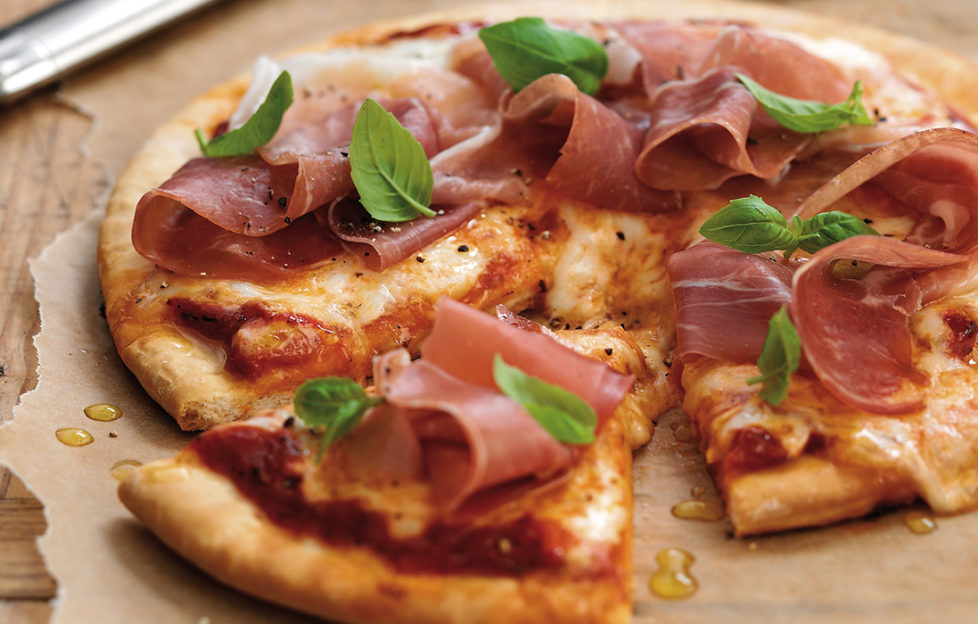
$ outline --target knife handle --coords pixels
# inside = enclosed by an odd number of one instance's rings
[[[53,81],[74,69],[216,0],[65,0],[0,30],[0,104],[9,104],[34,89]]]

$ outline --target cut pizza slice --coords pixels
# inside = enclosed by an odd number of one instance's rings
[[[978,298],[975,289],[975,254],[978,247],[978,136],[962,129],[934,129],[900,139],[862,158],[800,205],[796,222],[840,223],[836,211],[854,215],[884,235],[840,236],[807,258],[785,260],[781,252],[745,253],[708,241],[671,258],[670,273],[678,304],[678,353],[683,361],[684,405],[727,503],[728,513],[739,535],[827,523],[863,515],[880,506],[922,498],[938,513],[955,513],[978,507],[978,412],[975,394],[978,378],[972,351],[975,345]],[[786,394],[774,397],[753,380],[763,373],[769,320],[780,307],[790,311],[797,370],[792,375],[783,356],[780,362]],[[717,328],[738,326],[736,335]]]
[[[377,358],[374,389],[323,391],[322,384],[342,384],[338,378],[310,382],[297,395],[295,405],[246,421],[224,425],[203,433],[175,457],[136,468],[120,486],[120,499],[168,545],[223,583],[277,603],[343,622],[453,622],[628,621],[631,613],[631,448],[625,437],[630,420],[646,418],[641,388],[649,375],[641,352],[626,333],[615,330],[554,333],[510,313],[499,320],[447,299],[440,303],[435,328],[420,359],[412,362],[403,348]],[[572,390],[588,406],[593,443],[566,443],[553,422],[555,405],[566,409],[565,390]],[[493,377],[493,358],[500,359],[550,389],[518,401],[499,393]],[[319,418],[326,403],[339,406],[324,436]],[[344,425],[345,418],[356,411],[363,419],[357,427]],[[600,355],[608,364],[579,354]]]

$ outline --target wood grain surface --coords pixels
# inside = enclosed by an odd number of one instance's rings
[[[0,110],[0,422],[9,419],[19,396],[36,385],[36,357],[31,340],[38,328],[38,314],[27,263],[57,235],[102,204],[113,176],[85,147],[94,122],[90,116],[64,101],[57,86],[44,89],[13,106]],[[56,587],[36,549],[35,539],[46,527],[42,506],[7,469],[0,466],[0,624],[18,622],[35,624],[48,621]],[[793,0],[772,3],[837,16],[908,35],[936,44],[978,61],[978,18],[971,0],[935,0],[925,3],[914,0]],[[357,0],[357,18],[362,22],[387,16],[425,11],[436,5],[435,1],[394,2],[379,0]],[[0,27],[53,3],[49,0],[3,0],[0,4]],[[150,41],[125,48],[110,64],[124,67],[126,60],[154,52]],[[221,11],[242,10],[244,0],[228,1],[219,6]],[[272,4],[275,0],[248,0],[248,4]],[[185,23],[173,26],[168,30],[193,29]]]

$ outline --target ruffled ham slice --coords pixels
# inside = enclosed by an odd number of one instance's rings
[[[728,26],[709,49],[692,48],[699,55],[695,69],[682,71],[684,80],[664,83],[650,94],[652,114],[643,149],[636,165],[636,173],[643,182],[658,189],[699,190],[716,188],[731,177],[747,174],[766,179],[774,177],[811,141],[811,136],[790,131],[777,124],[758,105],[753,97],[733,75],[738,72],[748,75],[768,89],[790,97],[834,103],[845,99],[852,87],[836,67],[789,42],[760,34],[747,28]],[[696,41],[694,33],[680,38]],[[685,68],[694,60],[684,59]],[[646,76],[647,83],[655,80]]]
[[[692,75],[702,76],[714,69],[722,67],[734,67],[751,77],[766,88],[780,94],[800,99],[833,103],[844,101],[853,85],[836,66],[821,58],[786,40],[765,35],[748,27],[727,26],[721,32],[709,50],[703,55]]]
[[[978,245],[978,135],[956,128],[936,128],[922,131],[896,140],[861,158],[806,199],[795,213],[805,219],[830,209],[835,202],[864,184],[871,184],[874,188],[881,189],[901,207],[901,214],[918,214],[918,223],[907,239],[912,242],[952,251],[970,251]]]
[[[422,359],[452,373],[460,379],[490,389],[496,389],[492,374],[492,360],[497,353],[509,364],[529,374],[575,393],[595,409],[600,425],[609,419],[623,397],[631,389],[635,377],[617,372],[602,362],[582,356],[541,333],[526,331],[500,322],[492,317],[443,296],[439,301],[433,330],[421,347]]]
[[[698,79],[666,84],[658,90],[652,104],[651,124],[635,166],[637,177],[653,188],[691,191],[716,188],[731,177],[748,174],[767,179],[775,177],[804,147],[811,137],[787,130],[774,122],[758,105],[755,99],[735,77],[736,68],[724,67],[711,70]]]
[[[761,352],[771,316],[779,309],[790,304],[792,272],[787,266],[763,256],[746,254],[722,245],[707,241],[670,256],[667,267],[677,306],[677,355],[685,361],[697,355],[738,363],[754,363]]]
[[[472,202],[498,200],[519,201],[527,186],[508,172],[508,165],[501,157],[490,167],[478,160],[479,148],[499,132],[499,115],[476,85],[463,76],[425,63],[405,61],[376,62],[338,52],[334,55],[296,57],[298,74],[314,81],[310,86],[300,86],[276,136],[255,155],[238,158],[194,158],[157,189],[146,194],[137,206],[132,235],[137,251],[163,268],[184,274],[266,281],[280,279],[296,271],[316,268],[343,251],[340,241],[349,246],[372,242],[358,232],[330,231],[325,207],[318,218],[304,216],[354,193],[347,150],[359,105],[372,88],[386,83],[391,98],[376,97],[419,141],[434,165],[436,180],[433,196],[448,217],[431,223],[390,228],[367,264],[380,271],[462,224],[478,209]],[[256,67],[256,82],[242,106],[252,109],[281,67],[267,60]],[[351,87],[315,84],[316,68],[326,67],[351,81]],[[397,77],[390,78],[391,65],[405,66]],[[248,115],[235,113],[233,122],[240,123]]]
[[[554,439],[518,403],[495,391],[461,380],[428,361],[422,360],[411,363],[407,351],[399,350],[378,357],[376,378],[378,386],[389,405],[406,415],[423,450],[425,468],[436,502],[448,510],[453,510],[473,494],[493,486],[528,477],[549,477],[569,465],[576,452]]]
[[[889,414],[908,413],[923,407],[921,390],[927,379],[912,367],[911,337],[906,318],[929,302],[915,280],[919,272],[947,267],[966,261],[964,257],[878,236],[857,236],[832,245],[818,252],[796,272],[793,281],[791,314],[809,363],[825,387],[843,401],[870,412]],[[860,280],[834,278],[832,264],[839,259],[865,261],[877,266]]]
[[[659,22],[626,22],[613,24],[620,34],[641,56],[641,70],[644,89],[650,98],[661,84],[669,81],[682,80],[696,73],[703,59],[712,48],[720,28],[714,25],[678,25]]]
[[[459,205],[445,207],[437,217],[432,218],[420,217],[404,223],[385,223],[375,221],[356,199],[344,198],[333,203],[326,214],[329,228],[340,240],[345,251],[362,262],[369,270],[380,271],[416,253],[424,247],[456,229],[477,215],[484,206],[483,202],[470,202]],[[323,215],[321,210],[316,217]]]
[[[552,74],[538,79],[516,94],[505,96],[501,104],[504,119],[511,123],[532,122],[552,126],[569,126],[569,131],[559,148],[559,156],[546,173],[546,182],[560,192],[576,200],[589,202],[602,208],[638,212],[660,212],[678,208],[681,200],[677,193],[658,191],[642,183],[634,174],[633,167],[641,146],[642,132],[598,100],[579,91],[571,80],[564,75]]]

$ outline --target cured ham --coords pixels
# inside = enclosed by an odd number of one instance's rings
[[[797,208],[796,215],[807,218],[829,209],[831,205],[864,184],[883,190],[894,201],[900,203],[900,212],[918,216],[917,224],[908,237],[909,241],[951,251],[971,251],[978,243],[978,135],[956,128],[936,128],[922,131],[893,141],[863,157],[809,197]]]
[[[580,92],[567,76],[551,74],[535,81],[518,93],[502,100],[503,118],[510,122],[534,121],[553,126],[570,126],[567,135],[559,149],[559,155],[546,173],[546,182],[560,192],[576,200],[589,202],[602,208],[644,212],[659,212],[676,208],[681,204],[678,194],[655,190],[638,180],[632,170],[641,145],[642,133],[615,112],[594,98]]]
[[[638,178],[650,186],[661,189],[696,190],[717,188],[730,177],[747,174],[770,179],[778,174],[810,140],[808,136],[786,130],[774,122],[758,105],[755,99],[735,77],[736,68],[722,67],[710,71],[699,78],[665,85],[658,90],[652,103],[651,124],[635,166]]]
[[[442,296],[438,304],[434,329],[421,347],[422,358],[463,380],[487,388],[496,388],[492,375],[492,361],[495,354],[499,353],[507,363],[547,382],[564,388],[578,395],[595,409],[600,424],[610,418],[621,399],[634,383],[634,377],[617,372],[602,362],[578,354],[542,333],[524,330],[501,322],[470,307]]]
[[[915,280],[920,271],[943,268],[963,262],[967,258],[883,237],[857,236],[832,245],[818,252],[797,271],[793,279],[791,314],[808,360],[822,384],[839,398],[854,406],[876,413],[906,413],[922,408],[921,390],[926,378],[912,367],[911,335],[906,318],[928,302]],[[863,261],[878,265],[861,280],[839,279],[832,276],[832,263],[840,259]]]
[[[879,236],[856,236],[824,248],[803,263],[789,265],[767,261],[764,255],[743,254],[708,242],[674,255],[668,264],[678,307],[679,356],[705,355],[734,362],[754,362],[760,353],[766,319],[781,305],[788,305],[802,344],[805,359],[825,387],[843,401],[870,412],[886,414],[907,413],[923,408],[921,394],[927,380],[913,367],[912,342],[907,318],[923,307],[947,295],[970,291],[976,287],[975,261],[978,256],[978,137],[963,130],[944,128],[925,131],[899,139],[859,159],[800,204],[795,214],[806,219],[831,208],[847,196],[852,203],[875,202],[874,210],[915,218],[905,241]],[[866,262],[874,267],[859,279],[836,276],[832,266],[841,260]],[[735,339],[722,327],[738,327]],[[743,303],[758,302],[758,309]]]
[[[385,403],[369,412],[346,446],[353,455],[394,447],[388,436],[407,436],[401,449],[390,453],[376,470],[391,475],[414,475],[422,463],[436,500],[447,510],[455,509],[474,493],[498,485],[528,478],[548,479],[569,465],[579,453],[576,447],[558,442],[517,402],[500,393],[493,379],[492,362],[495,353],[524,372],[574,392],[593,407],[601,420],[607,419],[631,387],[635,377],[615,372],[602,362],[576,354],[538,326],[503,309],[497,319],[444,297],[439,301],[434,333],[422,350],[422,359],[412,362],[407,350],[397,349],[374,359],[374,384]]]
[[[476,215],[484,205],[475,201],[449,207],[436,218],[419,218],[411,221],[395,224],[378,222],[372,219],[366,211],[356,200],[345,198],[332,203],[326,214],[327,226],[340,240],[344,250],[360,260],[371,270],[381,271],[401,260],[414,254],[429,243],[451,232]]]
[[[781,307],[790,304],[792,271],[786,266],[759,255],[746,254],[713,242],[704,242],[669,257],[668,271],[679,312],[677,320],[677,355],[685,361],[698,355],[739,363],[755,363],[763,345],[771,316]]]
[[[498,175],[503,166],[495,167],[489,176],[465,163],[464,156],[485,144],[486,137],[498,132],[498,114],[476,86],[461,75],[426,65],[428,71],[411,66],[394,79],[377,77],[374,84],[365,77],[381,72],[367,63],[360,76],[352,68],[365,60],[349,60],[351,86],[314,85],[315,66],[334,63],[327,58],[303,57],[295,62],[299,74],[313,80],[313,85],[300,88],[275,137],[254,155],[230,158],[195,158],[139,201],[134,219],[133,240],[137,251],[160,266],[184,274],[269,281],[322,265],[351,245],[375,242],[354,232],[331,229],[327,207],[338,200],[355,196],[347,153],[354,121],[362,99],[386,79],[391,97],[375,97],[420,143],[433,164],[437,178],[433,198],[450,217],[438,223],[400,228],[404,235],[383,237],[367,266],[379,270],[404,258],[468,220],[476,209],[471,203],[499,198],[519,198],[513,187],[525,185]],[[274,73],[269,60],[256,66],[256,87],[243,100],[241,109],[253,111]],[[248,115],[235,113],[231,121],[237,126]],[[321,216],[302,218],[318,210]]]
[[[636,173],[643,182],[658,189],[696,190],[716,188],[731,177],[748,174],[767,179],[776,176],[811,141],[811,136],[786,130],[771,119],[734,75],[738,72],[748,75],[771,91],[794,98],[828,102],[844,101],[852,86],[835,67],[789,42],[760,34],[749,29],[731,26],[724,29],[713,44],[695,61],[691,58],[683,58],[683,80],[663,84],[650,94],[652,115],[642,152],[636,165]]]
[[[464,381],[427,361],[407,362],[407,352],[402,350],[386,354],[379,359],[377,381],[383,395],[391,406],[404,411],[422,447],[426,472],[436,499],[446,508],[453,509],[477,491],[519,478],[552,475],[569,464],[575,455],[573,450],[557,441],[532,418],[518,403],[494,390]]]

